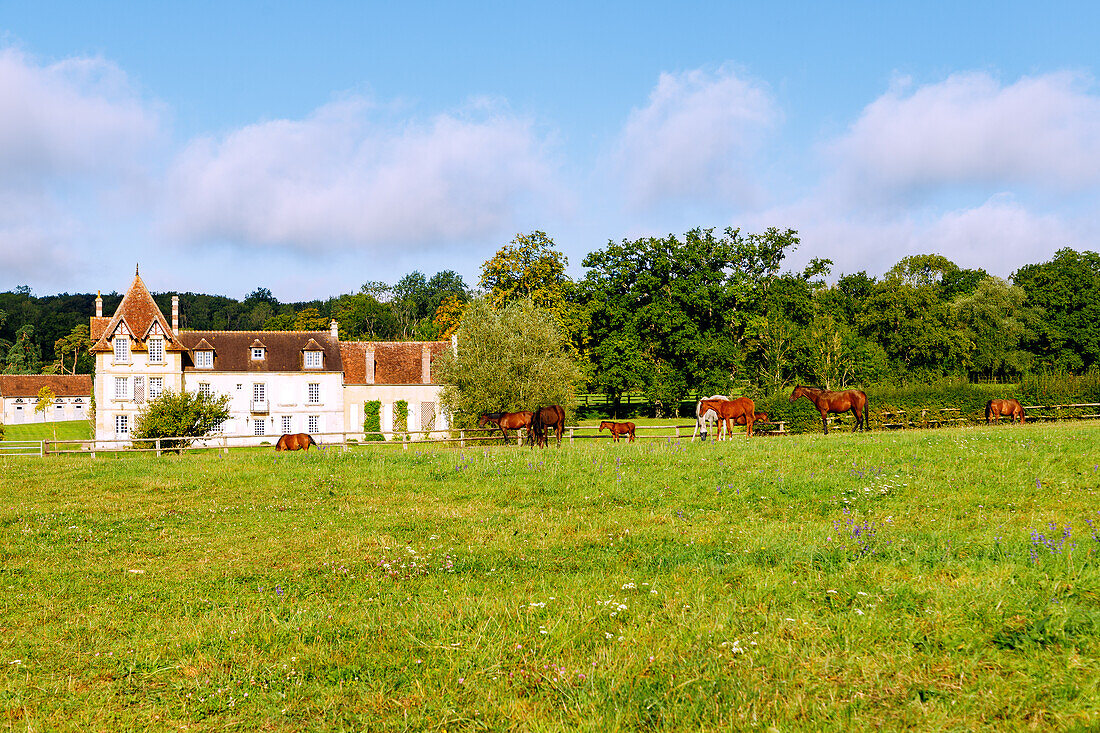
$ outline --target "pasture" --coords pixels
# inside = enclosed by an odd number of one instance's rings
[[[0,459],[0,714],[6,727],[34,730],[244,730],[574,730],[861,729],[1094,728],[1100,725],[1100,468],[1100,430],[1089,424],[1070,423],[800,437],[718,443],[583,441],[541,451],[507,446],[282,454],[267,452],[152,457]]]

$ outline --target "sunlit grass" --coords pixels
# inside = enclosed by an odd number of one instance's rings
[[[63,440],[90,440],[92,436],[91,422],[85,419],[84,420],[64,421],[40,423],[8,424],[4,425],[5,433],[4,440],[16,441]]]
[[[0,459],[0,627],[0,711],[17,728],[82,730],[154,727],[334,729],[713,729],[754,727],[792,729],[1093,727],[1100,723],[1100,573],[1096,567],[1100,434],[1091,424],[1056,425],[798,437],[721,443],[578,441],[559,450],[479,446],[462,450],[355,448],[348,453],[195,455],[165,457]]]

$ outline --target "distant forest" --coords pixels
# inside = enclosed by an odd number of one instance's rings
[[[459,326],[469,300],[481,296],[494,306],[525,297],[554,314],[586,376],[587,388],[615,400],[627,392],[645,392],[654,403],[672,404],[688,392],[746,388],[770,394],[798,381],[832,388],[885,382],[906,383],[951,378],[1006,381],[1045,369],[1081,373],[1100,367],[1100,254],[1063,248],[1048,262],[1024,265],[1006,281],[979,269],[963,268],[937,253],[905,257],[880,278],[862,272],[834,275],[830,260],[814,259],[799,272],[783,268],[784,259],[800,244],[796,231],[772,229],[756,234],[698,228],[683,235],[611,242],[583,258],[584,276],[576,280],[566,275],[566,258],[542,231],[518,236],[483,265],[476,289],[451,270],[429,276],[415,271],[392,285],[367,281],[358,292],[307,302],[281,303],[265,287],[258,287],[242,301],[218,295],[180,293],[180,327],[201,330],[320,330],[336,319],[344,340],[430,340],[449,337]],[[86,329],[94,308],[95,293],[36,297],[25,287],[0,294],[0,370],[8,373],[91,372]],[[122,296],[104,294],[104,315],[113,314]],[[166,315],[170,313],[171,292],[153,295]]]

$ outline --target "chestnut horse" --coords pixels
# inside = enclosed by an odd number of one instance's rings
[[[501,412],[485,413],[480,416],[478,423],[479,427],[484,427],[489,424],[491,424],[500,429],[503,434],[506,441],[509,440],[508,430],[518,430],[524,428],[529,429],[532,413],[528,411],[520,412]]]
[[[1006,416],[1010,417],[1010,421],[1015,422],[1018,420],[1021,424],[1025,422],[1025,415],[1023,407],[1018,400],[1009,398],[1010,399],[992,399],[987,402],[985,413],[987,424],[996,421],[999,425],[999,421],[1002,416]]]
[[[620,422],[602,421],[599,427],[599,432],[606,428],[610,432],[614,442],[618,442],[621,436],[625,435],[629,437],[629,442],[635,442],[635,424],[631,422]]]
[[[798,385],[790,396],[789,402],[793,402],[802,397],[806,397],[816,406],[822,418],[824,433],[828,435],[828,426],[826,417],[827,413],[842,413],[851,411],[857,421],[852,431],[859,429],[868,430],[866,416],[866,410],[868,402],[866,394],[859,390],[833,391],[826,391],[819,388]]]
[[[528,438],[533,446],[546,447],[548,443],[547,430],[552,429],[556,432],[557,444],[560,447],[564,430],[565,414],[564,409],[559,405],[552,405],[547,407],[536,408],[531,414],[531,421]]]
[[[324,450],[324,447],[319,444],[307,433],[289,434],[289,433],[281,436],[275,447],[276,452],[303,450],[307,452],[310,446],[315,446],[320,450]]]
[[[707,426],[716,423],[718,419],[717,413],[713,410],[702,411],[701,406],[703,400],[730,400],[729,396],[716,394],[702,399],[697,402],[696,409],[697,420],[693,431],[692,442],[700,431],[700,427],[703,428],[702,432],[704,436],[708,433]]]
[[[745,424],[747,428],[747,434],[750,438],[753,433],[753,424],[755,420],[755,403],[747,397],[739,397],[733,400],[709,399],[700,400],[697,406],[697,413],[698,417],[696,426],[697,430],[708,412],[713,410],[719,420],[723,421],[725,428],[726,438],[729,438],[731,421],[737,421],[736,424]],[[706,431],[704,423],[702,433],[704,441],[706,438]],[[722,438],[720,433],[718,439]]]

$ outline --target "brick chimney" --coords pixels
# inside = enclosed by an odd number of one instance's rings
[[[339,340],[338,326],[338,322],[333,318],[330,323],[329,329],[331,337],[335,340]]]
[[[423,344],[422,347],[421,357],[422,377],[422,384],[431,384],[431,373],[430,369],[431,361],[431,355],[430,346],[427,344]]]
[[[101,292],[97,292],[97,297],[95,301],[95,317],[99,318],[103,318],[103,300],[101,294]]]
[[[174,336],[178,337],[179,333],[179,295],[172,295],[172,310],[171,323],[173,334]]]
[[[375,384],[375,349],[373,344],[367,344],[365,351],[365,384]]]

